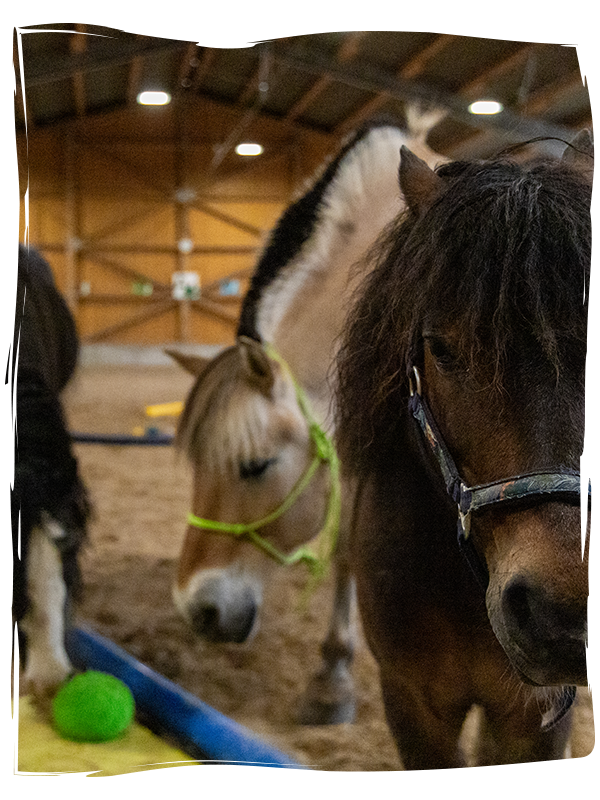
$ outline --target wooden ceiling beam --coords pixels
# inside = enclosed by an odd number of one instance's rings
[[[284,119],[287,121],[293,121],[305,111],[326,89],[332,82],[329,76],[325,75],[316,80],[308,91],[304,93],[294,105],[289,110]],[[341,44],[336,54],[336,61],[341,64],[347,63],[355,59],[359,52],[361,43],[367,34],[367,31],[358,31],[347,35]]]
[[[16,71],[20,68],[21,62],[14,36],[9,24],[7,22],[4,26],[4,34],[5,50],[4,63],[7,71],[12,70]],[[36,130],[27,96],[22,86],[15,86],[12,91],[15,102],[20,116],[28,131]]]
[[[487,69],[475,76],[472,80],[465,84],[461,85],[458,91],[460,95],[470,99],[475,99],[485,92],[490,83],[501,78],[510,72],[524,66],[529,58],[535,53],[536,45],[529,43],[519,49],[510,56],[497,62]]]
[[[401,79],[411,79],[419,75],[430,60],[444,50],[457,36],[444,34],[438,36],[429,46],[425,48],[396,72],[396,78]],[[358,126],[367,119],[375,114],[390,97],[390,92],[377,92],[373,98],[362,106],[353,114],[344,120],[335,130],[336,135],[341,135],[349,130]]]
[[[128,63],[137,56],[146,57],[160,53],[175,52],[185,50],[190,42],[142,37],[115,42],[111,50],[99,48],[88,49],[81,53],[73,53],[61,56],[56,54],[30,57],[27,61],[25,79],[28,86],[41,86],[52,82],[70,78],[78,71],[87,72]]]
[[[77,117],[84,117],[86,112],[86,99],[84,74],[82,70],[76,70],[72,76],[73,92]],[[76,24],[75,27],[76,32],[69,36],[69,49],[72,54],[77,55],[84,53],[87,48],[86,26],[82,24]]]
[[[530,97],[524,106],[524,111],[529,114],[540,114],[549,110],[552,106],[562,98],[582,89],[584,85],[579,71],[570,74],[545,86]]]
[[[132,105],[136,103],[138,95],[140,91],[144,65],[144,57],[137,55],[132,60],[129,69],[127,81],[127,104]]]

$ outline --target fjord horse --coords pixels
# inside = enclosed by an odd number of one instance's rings
[[[548,760],[566,756],[575,686],[586,685],[586,655],[589,527],[582,539],[581,496],[586,509],[587,485],[580,494],[579,464],[584,434],[584,379],[591,242],[590,201],[594,150],[587,130],[566,148],[564,159],[521,164],[505,155],[489,161],[449,163],[434,171],[405,149],[401,152],[400,185],[407,207],[374,255],[375,264],[358,293],[338,357],[337,430],[342,464],[358,482],[351,537],[351,555],[364,631],[379,666],[386,716],[406,769],[428,769],[464,766],[459,740],[465,716],[474,705],[480,718],[477,764],[499,764]]]
[[[356,279],[354,265],[396,213],[400,202],[396,178],[400,147],[408,142],[433,164],[443,160],[424,145],[425,135],[438,116],[412,116],[412,138],[391,124],[370,125],[351,138],[306,191],[281,217],[260,257],[243,305],[236,343],[208,362],[171,351],[171,355],[197,377],[185,404],[178,430],[178,442],[194,467],[194,496],[174,589],[175,604],[197,634],[214,642],[245,642],[256,632],[264,586],[275,564],[303,561],[319,573],[335,549],[336,586],[330,626],[322,648],[323,666],[310,683],[298,713],[301,722],[311,724],[335,723],[353,719],[354,701],[350,668],[353,652],[351,613],[354,594],[345,545],[349,487],[339,483],[337,460],[329,438],[332,428],[330,371],[351,288]]]
[[[12,364],[13,379],[16,383],[16,420],[14,484],[11,494],[13,553],[13,619],[17,622],[21,657],[25,667],[26,687],[42,708],[72,669],[65,648],[64,637],[72,603],[80,590],[80,580],[77,555],[85,536],[89,507],[86,491],[80,478],[59,398],[77,364],[78,340],[73,319],[63,298],[56,288],[49,265],[34,249],[19,246],[17,296]]]

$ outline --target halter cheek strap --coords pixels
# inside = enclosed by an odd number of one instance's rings
[[[564,470],[560,472],[550,471],[531,472],[484,484],[469,486],[464,482],[444,441],[426,401],[422,394],[419,370],[414,366],[410,383],[409,409],[418,423],[442,473],[447,493],[457,505],[459,542],[470,540],[471,515],[480,509],[503,502],[514,501],[539,497],[549,500],[551,495],[560,495],[562,500],[578,504],[580,500],[580,476],[578,472]]]
[[[314,416],[308,397],[294,378],[287,364],[271,345],[264,344],[264,348],[268,355],[279,363],[286,371],[294,386],[298,405],[309,426],[309,433],[315,448],[314,458],[307,469],[280,505],[266,516],[249,523],[229,523],[202,518],[190,513],[186,516],[188,524],[198,528],[239,537],[245,537],[269,556],[284,566],[290,566],[303,561],[308,567],[313,579],[320,580],[326,574],[328,566],[337,544],[341,512],[341,485],[339,460],[332,439],[327,435]],[[258,530],[279,518],[292,507],[311,482],[321,464],[325,464],[329,467],[330,477],[330,486],[328,502],[324,524],[316,538],[316,550],[305,544],[288,554],[283,553],[269,541],[259,534]]]

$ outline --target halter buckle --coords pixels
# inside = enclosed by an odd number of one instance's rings
[[[417,367],[413,366],[412,370],[412,374],[409,374],[409,389],[411,398],[415,393],[419,396],[423,395],[422,394],[422,390],[420,374]],[[413,382],[413,374],[414,376],[414,385]]]

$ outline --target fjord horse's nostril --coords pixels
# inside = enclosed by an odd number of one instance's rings
[[[249,600],[239,609],[224,608],[220,609],[217,605],[211,604],[203,605],[194,610],[191,619],[192,627],[197,634],[209,641],[220,643],[230,642],[237,643],[242,643],[248,638],[253,628],[257,613],[257,607],[253,600]]]

